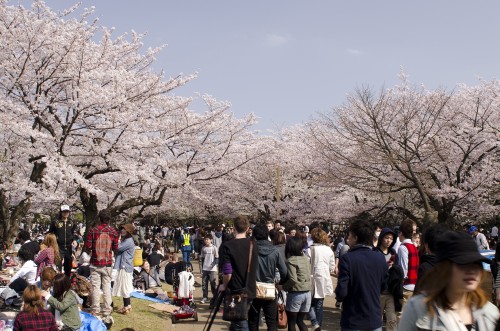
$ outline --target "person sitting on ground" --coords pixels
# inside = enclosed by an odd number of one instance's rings
[[[162,288],[161,281],[159,277],[158,273],[155,268],[150,267],[149,261],[145,260],[142,266],[140,274],[144,281],[144,292],[147,294],[157,294],[154,296],[161,295],[166,295]]]
[[[150,267],[153,268],[157,267],[163,259],[165,257],[161,254],[160,250],[161,246],[157,241],[152,249],[151,255],[150,253],[147,257],[148,258],[146,258],[149,263]]]
[[[54,234],[48,233],[40,245],[41,252],[37,256],[34,261],[37,265],[37,271],[36,278],[38,279],[42,271],[45,267],[52,267],[54,268],[61,263],[61,259],[59,254],[59,250],[56,237]]]
[[[25,230],[21,230],[18,235],[17,238],[21,244],[21,247],[24,247],[28,249],[30,253],[28,257],[29,257],[29,260],[34,260],[36,254],[38,254],[40,250],[39,244],[37,242],[31,241],[31,237],[29,232]]]
[[[49,292],[45,291],[42,294],[51,308],[56,317],[56,318],[56,322],[62,327],[60,331],[71,331],[78,330],[82,325],[79,313],[78,304],[78,298],[76,293],[71,288],[71,280],[64,274],[59,274],[54,278],[53,285],[53,297]],[[57,317],[60,314],[60,322]]]
[[[40,289],[35,285],[30,285],[23,291],[23,300],[24,304],[21,312],[16,317],[14,323],[14,330],[34,330],[55,331],[59,331],[54,317],[52,313],[44,309],[44,302],[43,302]]]
[[[174,280],[174,276],[179,272],[182,271],[181,265],[185,265],[185,261],[180,261],[179,262],[178,257],[175,253],[172,256],[171,262],[168,263],[165,267],[165,282],[170,285],[173,285]]]
[[[37,269],[36,265],[33,261],[28,259],[31,257],[31,251],[26,247],[22,247],[18,253],[18,257],[21,262],[22,266],[11,279],[8,285],[12,289],[18,293],[22,293],[28,285],[36,284],[36,273]]]

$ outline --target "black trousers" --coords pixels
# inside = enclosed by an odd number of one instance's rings
[[[71,247],[67,247],[65,248],[59,248],[60,257],[63,261],[63,265],[61,266],[60,264],[59,268],[62,270],[63,269],[65,274],[70,278],[72,266],[72,249]]]
[[[248,315],[248,326],[250,331],[259,331],[260,314],[260,310],[262,310],[264,314],[268,331],[277,331],[277,299],[271,300],[254,299],[250,307]]]

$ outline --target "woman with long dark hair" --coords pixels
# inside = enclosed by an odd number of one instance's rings
[[[460,232],[450,231],[443,234],[436,243],[437,264],[425,275],[421,285],[422,294],[412,297],[405,306],[398,330],[404,331],[421,330],[446,330],[453,331],[458,330],[493,331],[500,315],[497,308],[487,298],[480,286],[483,275],[482,262],[488,262],[487,258],[483,257],[479,252],[476,244],[470,236]]]
[[[116,253],[114,269],[118,271],[116,279],[114,283],[112,295],[122,297],[124,306],[118,312],[122,314],[128,314],[132,309],[130,298],[130,294],[133,290],[133,262],[135,247],[133,236],[135,229],[134,224],[125,224],[121,226],[120,233],[121,239]]]

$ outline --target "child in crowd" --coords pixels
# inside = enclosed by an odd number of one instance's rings
[[[210,309],[213,308],[214,302],[216,295],[216,279],[218,260],[219,257],[217,248],[212,243],[213,238],[211,234],[206,234],[204,240],[204,246],[201,251],[202,275],[202,286],[203,298],[200,303],[205,303],[208,299],[208,284],[210,281],[210,285],[212,294],[212,298],[210,301]]]
[[[64,274],[59,274],[55,276],[53,283],[53,296],[44,290],[43,295],[47,301],[56,317],[57,324],[61,326],[61,331],[71,331],[78,330],[82,325],[78,307],[79,299],[76,293],[71,290],[71,280]]]

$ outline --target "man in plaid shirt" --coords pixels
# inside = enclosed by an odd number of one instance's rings
[[[112,309],[111,306],[112,299],[111,294],[111,280],[113,260],[113,252],[117,250],[118,246],[118,234],[115,229],[108,225],[110,218],[109,214],[104,210],[99,213],[99,218],[98,225],[89,231],[85,245],[86,250],[90,253],[91,258],[90,263],[92,290],[92,314],[96,315],[100,315],[100,288],[102,287],[104,299],[104,308],[102,313],[104,323],[112,323],[111,316]]]

